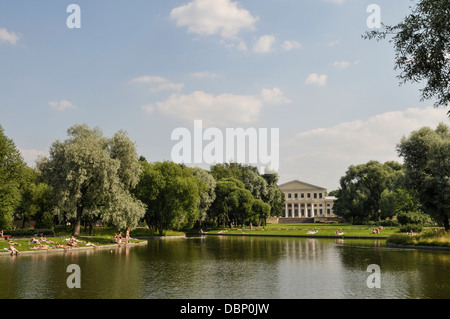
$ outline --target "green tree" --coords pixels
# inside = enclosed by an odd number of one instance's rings
[[[369,161],[368,163],[359,165],[353,165],[349,167],[346,173],[340,180],[340,187],[337,192],[337,199],[334,205],[335,214],[352,223],[363,223],[370,220],[377,221],[381,218],[380,201],[383,193],[385,189],[391,189],[395,181],[401,173],[402,167],[399,163],[389,162],[382,164],[376,161]]]
[[[262,201],[262,200],[257,199],[253,201],[252,209],[253,213],[257,216],[258,220],[258,226],[262,225],[261,224],[265,226],[267,218],[270,216],[271,206],[268,204]]]
[[[6,136],[2,127],[0,125],[0,229],[11,229],[16,208],[20,205],[21,197],[21,183],[22,185],[26,165],[19,151],[16,147],[13,141]]]
[[[200,206],[199,179],[194,176],[192,170],[182,165],[167,161],[154,163],[141,162],[143,170],[140,180],[135,190],[136,196],[144,202],[147,206],[145,217],[146,222],[149,226],[155,228],[161,236],[164,231],[172,229],[179,230],[183,228],[192,229],[194,225],[200,218]]]
[[[199,192],[200,197],[199,210],[199,220],[200,224],[204,222],[207,218],[208,211],[214,201],[216,197],[215,191],[216,185],[216,181],[210,173],[203,169],[196,167],[193,170],[193,176],[197,178],[198,182]]]
[[[129,193],[129,189],[134,187],[140,173],[138,165],[127,159],[132,158],[138,161],[135,148],[123,147],[131,144],[124,141],[125,135],[122,131],[112,139],[105,138],[99,128],[90,129],[87,125],[75,125],[67,130],[69,137],[65,142],[55,141],[50,148],[50,157],[43,159],[37,164],[45,182],[53,187],[56,204],[56,211],[62,219],[66,219],[72,222],[74,236],[79,236],[81,221],[86,219],[92,221],[100,218],[106,223],[113,225],[119,229],[134,228],[145,213],[145,206]]]
[[[424,127],[411,133],[408,137],[403,137],[397,147],[398,155],[404,158],[406,179],[410,186],[417,192],[420,202],[423,211],[431,216],[444,225],[445,229],[449,231],[450,197],[450,127],[442,123],[434,130],[428,127]]]
[[[33,220],[36,222],[36,227],[41,228],[53,228],[53,217],[51,213],[53,209],[53,190],[51,186],[41,181],[35,169],[26,166],[24,177],[21,188],[22,195],[20,204],[16,211],[16,218],[22,220],[22,227],[24,227],[26,222]]]
[[[383,29],[367,32],[363,38],[381,40],[391,35],[395,51],[395,69],[400,71],[398,77],[401,84],[409,82],[415,83],[426,82],[425,86],[421,90],[422,100],[437,98],[436,106],[448,106],[450,99],[450,2],[446,0],[419,0],[411,9],[411,13],[395,26],[389,26],[383,25]]]

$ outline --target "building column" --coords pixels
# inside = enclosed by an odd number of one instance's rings
[[[314,208],[314,203],[311,203],[311,209],[312,217],[315,217]]]
[[[288,215],[288,205],[286,202],[285,207],[285,216],[287,219]]]
[[[298,217],[301,218],[301,205],[299,201],[298,204]]]

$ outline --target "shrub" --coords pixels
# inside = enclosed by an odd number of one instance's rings
[[[402,212],[397,215],[397,219],[399,223],[399,224],[403,225],[412,224],[419,224],[423,225],[424,224],[428,224],[432,222],[430,216],[426,214],[419,212]]]
[[[23,237],[38,236],[42,234],[44,236],[54,236],[55,234],[54,230],[50,229],[37,229],[30,228],[26,229],[22,229],[12,230],[7,232],[8,235],[12,235],[14,237]]]
[[[400,245],[405,245],[412,244],[414,240],[414,238],[413,237],[402,234],[392,234],[394,235],[390,235],[387,240],[387,243],[390,243]]]
[[[399,224],[397,220],[391,220],[388,219],[384,220],[379,223],[381,227],[382,226],[386,226],[384,227],[391,226],[398,226]]]
[[[423,229],[423,227],[422,225],[414,224],[408,224],[400,227],[400,231],[403,232],[408,232],[412,231],[416,233],[420,233]]]

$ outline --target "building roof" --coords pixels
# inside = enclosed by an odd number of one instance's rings
[[[302,190],[300,189],[309,190],[319,190],[326,191],[327,189],[323,187],[318,186],[304,182],[297,180],[293,180],[295,181],[292,181],[279,185],[279,187],[282,191],[285,190]]]

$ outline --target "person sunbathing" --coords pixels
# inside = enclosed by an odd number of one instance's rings
[[[88,241],[86,244],[86,246],[98,247],[96,246],[98,245],[93,244]]]
[[[40,241],[43,242],[50,244],[55,244],[55,242],[47,239],[47,238],[41,236]]]
[[[311,230],[306,233],[310,235],[317,234],[318,233],[317,229],[316,231],[314,231]]]
[[[339,235],[344,235],[344,233],[342,232],[338,229],[337,228],[336,235],[341,236]]]
[[[21,244],[13,241],[11,240],[7,242],[11,245],[14,245],[21,246]]]
[[[40,244],[39,239],[38,241],[35,237],[31,237],[30,242],[30,243],[39,244]]]

